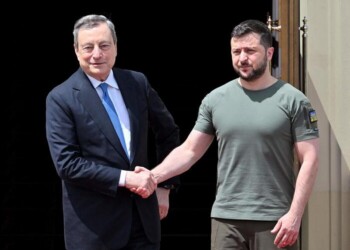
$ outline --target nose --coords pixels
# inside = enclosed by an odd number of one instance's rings
[[[101,56],[102,52],[102,50],[98,47],[100,46],[95,46],[93,50],[92,54],[94,58],[99,57]]]
[[[243,51],[242,50],[239,56],[239,60],[242,61],[246,61],[248,58],[247,53],[246,53]]]

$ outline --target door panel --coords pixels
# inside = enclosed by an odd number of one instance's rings
[[[277,22],[274,24],[282,27],[278,30],[274,29],[272,30],[275,43],[275,61],[272,65],[272,74],[278,78],[286,81],[298,88],[300,88],[300,72],[299,68],[300,54],[300,47],[299,24],[299,1],[287,0],[272,0],[273,6],[272,20]]]

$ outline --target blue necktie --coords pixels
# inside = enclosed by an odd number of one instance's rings
[[[100,86],[103,92],[103,96],[102,101],[105,108],[109,116],[116,131],[122,145],[127,155],[129,155],[128,154],[124,137],[122,130],[122,129],[118,115],[110,98],[107,90],[108,86],[108,84],[106,83],[101,83]]]

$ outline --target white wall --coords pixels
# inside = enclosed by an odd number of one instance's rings
[[[314,191],[309,203],[303,226],[302,250],[350,250],[350,244],[350,74],[350,21],[349,17],[350,9],[350,0],[305,0],[300,2],[300,24],[305,15],[308,21],[307,52],[307,78],[306,93],[317,110],[319,122],[321,146],[320,151],[320,168]]]

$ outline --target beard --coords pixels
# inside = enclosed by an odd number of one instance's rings
[[[239,75],[240,78],[248,82],[253,81],[257,79],[263,75],[266,69],[267,65],[267,57],[266,54],[264,58],[262,61],[257,67],[256,69],[252,68],[254,69],[249,73],[250,74],[244,75],[240,72],[239,67],[234,67],[235,72]],[[241,65],[243,66],[245,66],[249,65],[247,62],[245,62]]]

